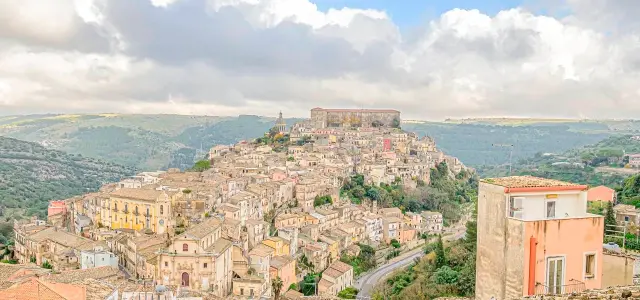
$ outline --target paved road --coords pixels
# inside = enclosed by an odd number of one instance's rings
[[[414,262],[414,259],[420,257],[424,255],[422,247],[411,251],[409,255],[398,261],[388,264],[383,265],[378,268],[374,271],[363,276],[357,280],[355,286],[359,291],[357,299],[369,299],[366,297],[371,297],[371,293],[379,280],[383,279],[387,275],[392,273],[396,269],[404,267]]]
[[[372,272],[364,275],[359,279],[356,282],[355,286],[359,291],[356,299],[360,299],[365,300],[370,299],[373,290],[377,283],[388,275],[394,272],[396,269],[405,267],[413,263],[415,258],[421,257],[424,255],[422,246],[403,255],[407,256],[393,263],[383,265]],[[452,241],[464,238],[466,232],[464,226],[457,227],[454,234],[442,237],[444,242]]]

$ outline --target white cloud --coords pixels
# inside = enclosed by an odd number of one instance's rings
[[[574,14],[562,19],[533,14],[520,7],[489,16],[477,10],[453,9],[432,20],[419,38],[406,39],[384,11],[344,8],[321,11],[309,0],[160,0],[134,1],[126,0],[56,1],[56,5],[46,5],[41,1],[10,0],[0,4],[0,114],[56,112],[126,112],[206,114],[273,114],[281,108],[286,114],[304,116],[310,107],[391,107],[401,109],[407,118],[437,118],[491,115],[578,117],[637,117],[640,113],[638,82],[640,76],[640,37],[630,12],[638,11],[637,2],[620,1],[610,5],[604,0],[566,0]],[[598,7],[599,14],[590,13],[588,7]]]

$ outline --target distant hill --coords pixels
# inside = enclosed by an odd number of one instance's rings
[[[38,144],[4,137],[0,137],[0,223],[7,222],[27,216],[36,215],[45,218],[48,201],[54,199],[63,199],[97,190],[102,184],[117,181],[124,177],[135,174],[134,168],[121,166],[113,163],[54,150],[48,149]]]
[[[550,152],[546,153],[540,152],[528,158],[514,161],[512,174],[523,175],[531,175],[557,179],[592,185],[606,185],[614,188],[622,185],[625,178],[637,173],[637,170],[626,168],[628,161],[625,157],[626,154],[640,153],[640,141],[632,139],[632,135],[615,135],[593,144],[557,153]],[[478,171],[485,177],[503,176],[508,174],[508,165],[482,167]]]
[[[39,115],[0,117],[0,135],[36,142],[49,148],[109,161],[143,170],[154,170],[175,167],[183,169],[191,167],[195,160],[202,158],[211,146],[218,144],[231,144],[244,139],[252,139],[260,136],[272,126],[275,118],[252,116],[226,117],[170,115],[136,115],[101,114],[97,115]],[[298,119],[287,119],[288,124],[294,124]]]
[[[211,146],[218,144],[231,144],[239,141],[259,137],[273,125],[275,118],[247,115],[232,117],[202,116],[97,114],[93,115],[40,115],[0,117],[0,135],[39,143],[49,148],[100,159],[145,170],[165,169],[171,167],[185,169],[191,167],[195,161],[202,158]],[[468,166],[479,168],[483,166],[501,165],[508,162],[509,149],[493,144],[514,144],[513,160],[528,158],[539,152],[551,152],[558,153],[597,142],[610,136],[632,133],[640,129],[640,121],[606,121],[523,119],[467,119],[441,122],[407,121],[402,124],[403,129],[434,137],[439,148],[446,153],[457,157]],[[285,120],[290,125],[302,119],[290,118]]]
[[[530,157],[539,152],[554,152],[558,153],[597,142],[610,136],[618,134],[616,130],[611,130],[607,125],[596,123],[586,123],[579,126],[573,123],[533,123],[525,125],[499,125],[476,123],[472,124],[460,123],[420,122],[402,123],[403,129],[415,132],[421,135],[428,135],[434,138],[439,148],[446,153],[457,157],[465,164],[476,168],[487,166],[501,165],[509,162],[510,147],[501,147],[496,145],[513,145],[513,161]]]

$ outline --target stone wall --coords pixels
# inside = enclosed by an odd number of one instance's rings
[[[477,240],[478,246],[476,264],[476,291],[477,299],[490,299],[494,297],[498,300],[507,300],[521,297],[523,292],[524,260],[523,238],[524,234],[521,222],[505,218],[506,204],[504,197],[504,188],[480,182],[478,201]]]
[[[373,121],[380,122],[383,127],[392,127],[395,118],[400,122],[400,112],[394,110],[342,109],[326,109],[316,108],[311,110],[311,122],[314,128],[341,127],[372,127]]]

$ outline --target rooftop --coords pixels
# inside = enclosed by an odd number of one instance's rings
[[[580,185],[568,182],[551,179],[542,178],[530,176],[509,176],[511,177],[490,178],[482,179],[481,182],[501,186],[507,188],[543,188],[554,187],[579,187]]]
[[[146,189],[142,189],[124,188],[115,191],[110,194],[113,197],[132,199],[138,200],[151,201],[156,201],[164,191],[160,191],[153,189],[154,190]]]

